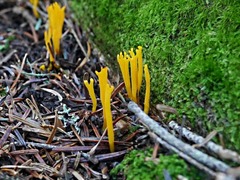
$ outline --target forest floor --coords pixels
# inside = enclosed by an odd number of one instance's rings
[[[65,24],[63,30],[63,36],[61,41],[62,57],[55,57],[61,69],[54,69],[49,72],[40,70],[40,66],[44,64],[48,66],[49,61],[47,55],[47,51],[44,40],[44,32],[47,21],[47,11],[41,11],[41,22],[36,20],[32,12],[30,3],[11,1],[1,2],[0,14],[1,18],[0,27],[0,54],[1,58],[0,63],[0,75],[1,97],[0,106],[1,110],[0,115],[0,155],[1,177],[12,176],[25,179],[31,178],[50,179],[54,179],[57,177],[63,177],[70,179],[74,177],[87,179],[90,178],[106,179],[109,175],[109,171],[118,163],[122,160],[124,155],[136,145],[135,140],[145,134],[140,128],[132,133],[129,133],[130,127],[138,125],[131,125],[129,116],[133,113],[127,112],[126,105],[115,95],[124,88],[122,85],[115,89],[112,98],[112,102],[114,122],[118,132],[115,138],[115,152],[110,154],[106,132],[102,131],[103,118],[102,115],[102,109],[99,101],[96,112],[91,112],[91,101],[82,80],[88,80],[90,76],[97,82],[97,78],[95,71],[100,71],[103,64],[100,60],[99,53],[82,33],[82,29],[69,18],[68,9],[66,11],[66,19],[68,26]],[[99,95],[99,90],[96,85],[95,93]]]
[[[91,113],[92,103],[82,80],[89,80],[89,77],[93,78],[95,83],[95,92],[99,98],[98,79],[94,71],[100,71],[105,65],[101,54],[87,38],[80,27],[74,21],[71,17],[70,9],[66,6],[66,15],[61,42],[62,54],[56,57],[56,63],[61,67],[47,72],[40,70],[40,66],[44,64],[48,67],[49,59],[44,40],[44,32],[46,28],[47,18],[46,6],[48,1],[39,4],[41,19],[37,20],[32,13],[31,4],[21,1],[0,1],[0,103],[0,179],[12,178],[25,179],[108,179],[113,168],[122,161],[125,155],[133,149],[144,149],[151,146],[154,150],[150,158],[157,160],[159,153],[171,154],[168,148],[163,148],[155,142],[157,138],[148,134],[148,127],[139,121],[136,115],[127,108],[128,99],[124,90],[124,84],[119,82],[118,78],[109,76],[110,83],[115,85],[111,103],[115,136],[115,152],[110,153],[106,131],[102,130],[103,121],[102,106],[98,97],[97,112]],[[173,108],[162,105],[163,110],[158,112],[152,109],[149,116],[171,132],[169,127],[162,120],[165,112],[176,112]],[[218,169],[208,169],[197,166],[211,177],[217,177]],[[124,179],[127,174],[119,173],[114,178]],[[165,172],[164,179],[171,178],[171,173]],[[223,173],[227,174],[224,168]]]

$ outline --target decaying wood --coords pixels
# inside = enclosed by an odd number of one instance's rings
[[[133,112],[148,129],[156,134],[165,141],[172,146],[190,157],[193,159],[215,171],[218,171],[226,173],[230,167],[226,164],[221,161],[202,152],[198,150],[178,139],[173,135],[171,134],[165,129],[159,125],[159,124],[144,113],[137,104],[131,101],[128,105],[129,110]]]
[[[225,149],[221,146],[211,141],[208,142],[201,147],[203,147],[209,151],[214,153],[220,156],[221,158],[231,160],[235,162],[236,162],[240,163],[240,156],[237,152],[227,149]],[[202,137],[194,133],[183,127],[179,126],[176,122],[172,121],[170,122],[169,123],[169,127],[170,127],[175,130],[175,131],[179,133],[181,132],[184,137],[188,139],[188,140],[193,142],[197,144],[201,144],[205,139]]]

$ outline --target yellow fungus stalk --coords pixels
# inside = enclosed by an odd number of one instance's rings
[[[146,89],[144,103],[144,112],[147,114],[149,112],[150,90],[150,76],[148,67],[149,66],[145,65],[143,69],[142,47],[138,45],[138,48],[135,54],[133,48],[129,51],[129,57],[124,51],[124,56],[121,52],[118,56],[117,54],[117,59],[120,67],[127,92],[130,99],[137,103],[139,103],[139,95],[142,83],[143,74],[143,70],[144,69],[146,85]],[[129,72],[130,69],[130,74]]]
[[[137,62],[138,65],[137,68],[138,73],[137,71],[138,76],[137,85],[137,97],[139,102],[139,95],[142,83],[143,70],[143,66],[142,53],[142,47],[140,46],[139,45],[137,51],[136,49]]]
[[[95,71],[97,75],[99,80],[100,94],[101,104],[102,102],[104,121],[103,128],[104,130],[107,126],[108,134],[108,138],[110,150],[112,152],[114,152],[114,135],[112,118],[110,101],[111,99],[111,95],[113,91],[114,87],[109,85],[108,82],[108,78],[107,80],[108,74],[107,74],[108,72],[106,67],[104,68],[102,68],[100,72]]]
[[[44,34],[44,38],[46,47],[50,55],[50,63],[51,65],[54,61],[54,55],[50,48],[53,46],[51,42],[51,33],[50,32],[51,30],[47,31],[45,31]]]
[[[40,66],[40,70],[43,71],[47,70],[46,69],[46,66],[44,64]]]
[[[56,2],[52,4],[47,8],[47,9],[49,20],[49,32],[52,39],[54,48],[54,52],[57,54],[60,54],[60,40],[62,35],[62,31],[65,15],[65,7],[63,7],[61,8],[59,4]]]
[[[62,34],[62,30],[64,22],[65,14],[65,7],[63,7],[61,8],[59,4],[56,2],[48,6],[47,10],[48,14],[49,24],[48,30],[44,32],[44,36],[45,44],[50,55],[50,62],[48,67],[48,71],[52,70],[53,66],[54,67],[58,69],[59,67],[55,62],[55,54],[59,55],[60,53],[60,43]],[[41,68],[44,69],[46,68]]]
[[[109,85],[108,83],[105,88],[105,99],[103,109],[105,112],[105,117],[104,117],[107,124],[108,139],[109,143],[110,151],[113,152],[114,152],[114,135],[113,126],[112,117],[110,101],[111,95],[114,89],[114,87]]]
[[[95,71],[97,72],[96,73],[98,77],[99,81],[100,93],[100,98],[102,106],[104,106],[105,94],[105,88],[107,84],[107,78],[108,74],[107,74],[108,72],[106,67],[104,68],[102,68],[100,72]],[[104,119],[103,128],[104,129],[105,129],[107,125],[105,120]],[[105,118],[105,113],[103,110],[103,114]]]
[[[150,106],[150,75],[149,70],[147,65],[144,65],[144,72],[145,76],[146,88],[145,94],[144,107],[144,111],[147,115],[148,114]]]
[[[35,17],[38,18],[39,18],[39,14],[37,10],[38,4],[38,0],[30,0],[30,2],[33,6],[33,12]]]
[[[139,94],[142,82],[143,71],[142,52],[142,48],[140,45],[136,51],[136,55],[134,52],[133,47],[129,52],[130,56],[128,56],[124,51],[124,56],[121,52],[118,56],[117,54],[117,59],[120,67],[127,92],[130,99],[137,103],[139,103]],[[130,69],[130,74],[129,72]]]
[[[86,87],[88,90],[90,97],[92,101],[92,112],[95,112],[96,110],[97,105],[97,101],[96,96],[94,90],[94,81],[91,77],[90,82],[90,83],[86,80],[84,80],[84,83]]]
[[[138,72],[137,62],[137,58],[133,51],[133,47],[129,52],[131,56],[130,60],[131,72],[131,79],[132,95],[132,100],[137,103],[138,103],[137,93],[138,83],[137,85],[138,81],[138,76],[137,72]]]
[[[129,70],[129,59],[126,54],[125,52],[124,55],[121,53],[118,56],[117,54],[117,59],[122,73],[123,79],[124,80],[127,93],[130,99],[132,99],[131,85],[130,81]]]

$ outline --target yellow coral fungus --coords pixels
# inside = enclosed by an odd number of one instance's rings
[[[49,32],[53,42],[54,50],[56,54],[60,54],[60,40],[62,35],[62,31],[65,15],[65,7],[63,7],[61,8],[59,4],[56,2],[52,4],[47,8],[49,19]]]
[[[90,83],[86,80],[84,80],[84,83],[86,87],[88,90],[90,97],[92,101],[92,112],[95,112],[96,110],[97,105],[97,101],[94,90],[94,81],[91,77],[90,82]]]
[[[99,81],[100,93],[100,98],[102,106],[104,106],[105,94],[105,89],[107,82],[107,68],[102,68],[100,72],[95,71],[97,72],[96,73],[98,77]],[[103,129],[105,129],[107,125],[105,120],[104,119]],[[104,110],[103,113],[103,114],[105,118]]]
[[[114,135],[113,126],[111,110],[110,99],[112,93],[114,89],[114,87],[109,85],[108,83],[105,88],[105,99],[103,109],[105,112],[105,118],[104,116],[107,126],[108,138],[110,150],[112,152],[114,152]]]
[[[126,53],[124,53],[124,56],[121,52],[118,56],[117,54],[117,59],[120,66],[121,71],[123,76],[123,79],[125,83],[125,88],[126,86],[127,93],[130,99],[132,99],[131,85],[130,81],[129,70],[129,60]]]
[[[145,76],[146,88],[145,94],[144,107],[144,111],[147,115],[149,111],[150,97],[150,75],[149,70],[147,65],[144,65],[144,72]]]
[[[138,73],[137,71],[138,75],[137,90],[137,97],[139,97],[139,93],[141,88],[142,83],[143,69],[142,51],[142,47],[140,46],[138,46],[138,50],[137,48],[136,52],[138,67]]]
[[[39,18],[39,14],[37,10],[38,2],[38,0],[30,0],[30,2],[33,6],[33,12],[35,17],[38,18]]]
[[[133,47],[129,52],[131,56],[130,60],[131,74],[132,95],[132,100],[137,103],[138,103],[137,90],[138,86],[137,82],[138,84],[138,76],[137,72],[138,72],[137,62],[137,58],[133,51]]]
[[[137,103],[139,102],[139,94],[142,82],[143,71],[142,58],[142,48],[140,45],[136,51],[136,54],[134,53],[133,48],[129,51],[130,56],[128,56],[125,52],[123,56],[121,52],[117,57],[118,62],[123,76],[123,78],[128,95],[130,99]],[[129,73],[129,68],[130,70],[130,75]],[[130,61],[130,65],[129,67],[129,63]],[[130,81],[131,79],[131,83]]]
[[[112,153],[114,150],[114,135],[112,118],[110,101],[111,95],[113,91],[114,87],[109,85],[108,82],[107,75],[108,77],[108,72],[106,67],[104,68],[102,68],[100,72],[96,72],[97,75],[99,79],[100,94],[101,104],[102,102],[104,121],[103,128],[104,130],[107,126],[108,134],[108,138],[110,150]]]
[[[45,44],[50,55],[50,61],[51,63],[54,62],[54,55],[51,49],[53,46],[51,42],[51,33],[49,32],[50,30],[49,31],[45,31],[44,34],[44,36]]]
[[[49,25],[48,30],[44,32],[44,38],[47,49],[50,55],[50,62],[48,67],[48,71],[52,70],[53,67],[58,68],[60,67],[55,63],[55,54],[59,55],[60,53],[60,42],[62,34],[62,30],[65,16],[65,7],[62,7],[61,9],[60,5],[56,2],[52,4],[47,8],[47,9],[49,21]],[[44,65],[43,67],[42,65],[42,69],[45,69]]]
[[[143,72],[142,47],[140,46],[139,45],[135,55],[133,48],[129,51],[130,56],[129,57],[126,53],[117,55],[117,59],[120,67],[127,92],[130,99],[137,103],[139,103],[139,95],[142,83]],[[147,114],[149,111],[150,91],[150,76],[148,68],[147,64],[146,66],[145,64],[144,69],[146,85],[146,89],[144,103],[144,112]],[[129,75],[129,69],[131,73]]]

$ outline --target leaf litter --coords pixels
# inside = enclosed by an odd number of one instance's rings
[[[100,103],[98,86],[94,85],[98,103],[96,112],[91,113],[92,103],[83,82],[87,78],[92,77],[97,85],[96,72],[106,65],[100,58],[101,54],[84,33],[77,23],[72,19],[65,19],[61,44],[62,54],[56,57],[56,62],[60,65],[60,69],[54,69],[50,71],[41,71],[39,67],[43,64],[47,66],[49,61],[44,41],[44,33],[47,16],[45,7],[50,2],[46,1],[39,4],[40,19],[36,19],[33,15],[30,2],[22,1],[1,1],[0,15],[3,20],[0,23],[0,43],[7,46],[0,51],[0,83],[1,87],[0,108],[0,176],[5,178],[10,176],[22,179],[38,178],[43,179],[53,179],[63,177],[69,179],[88,179],[92,178],[103,179],[108,179],[110,170],[121,161],[125,154],[134,147],[135,139],[144,134],[140,131],[131,133],[130,128],[137,125],[131,123],[124,99],[119,98],[117,94],[122,90],[123,86],[114,91],[111,104],[114,108],[112,112],[115,126],[115,152],[110,153],[106,130],[102,131],[103,121],[102,108]],[[72,17],[68,13],[66,17]]]

